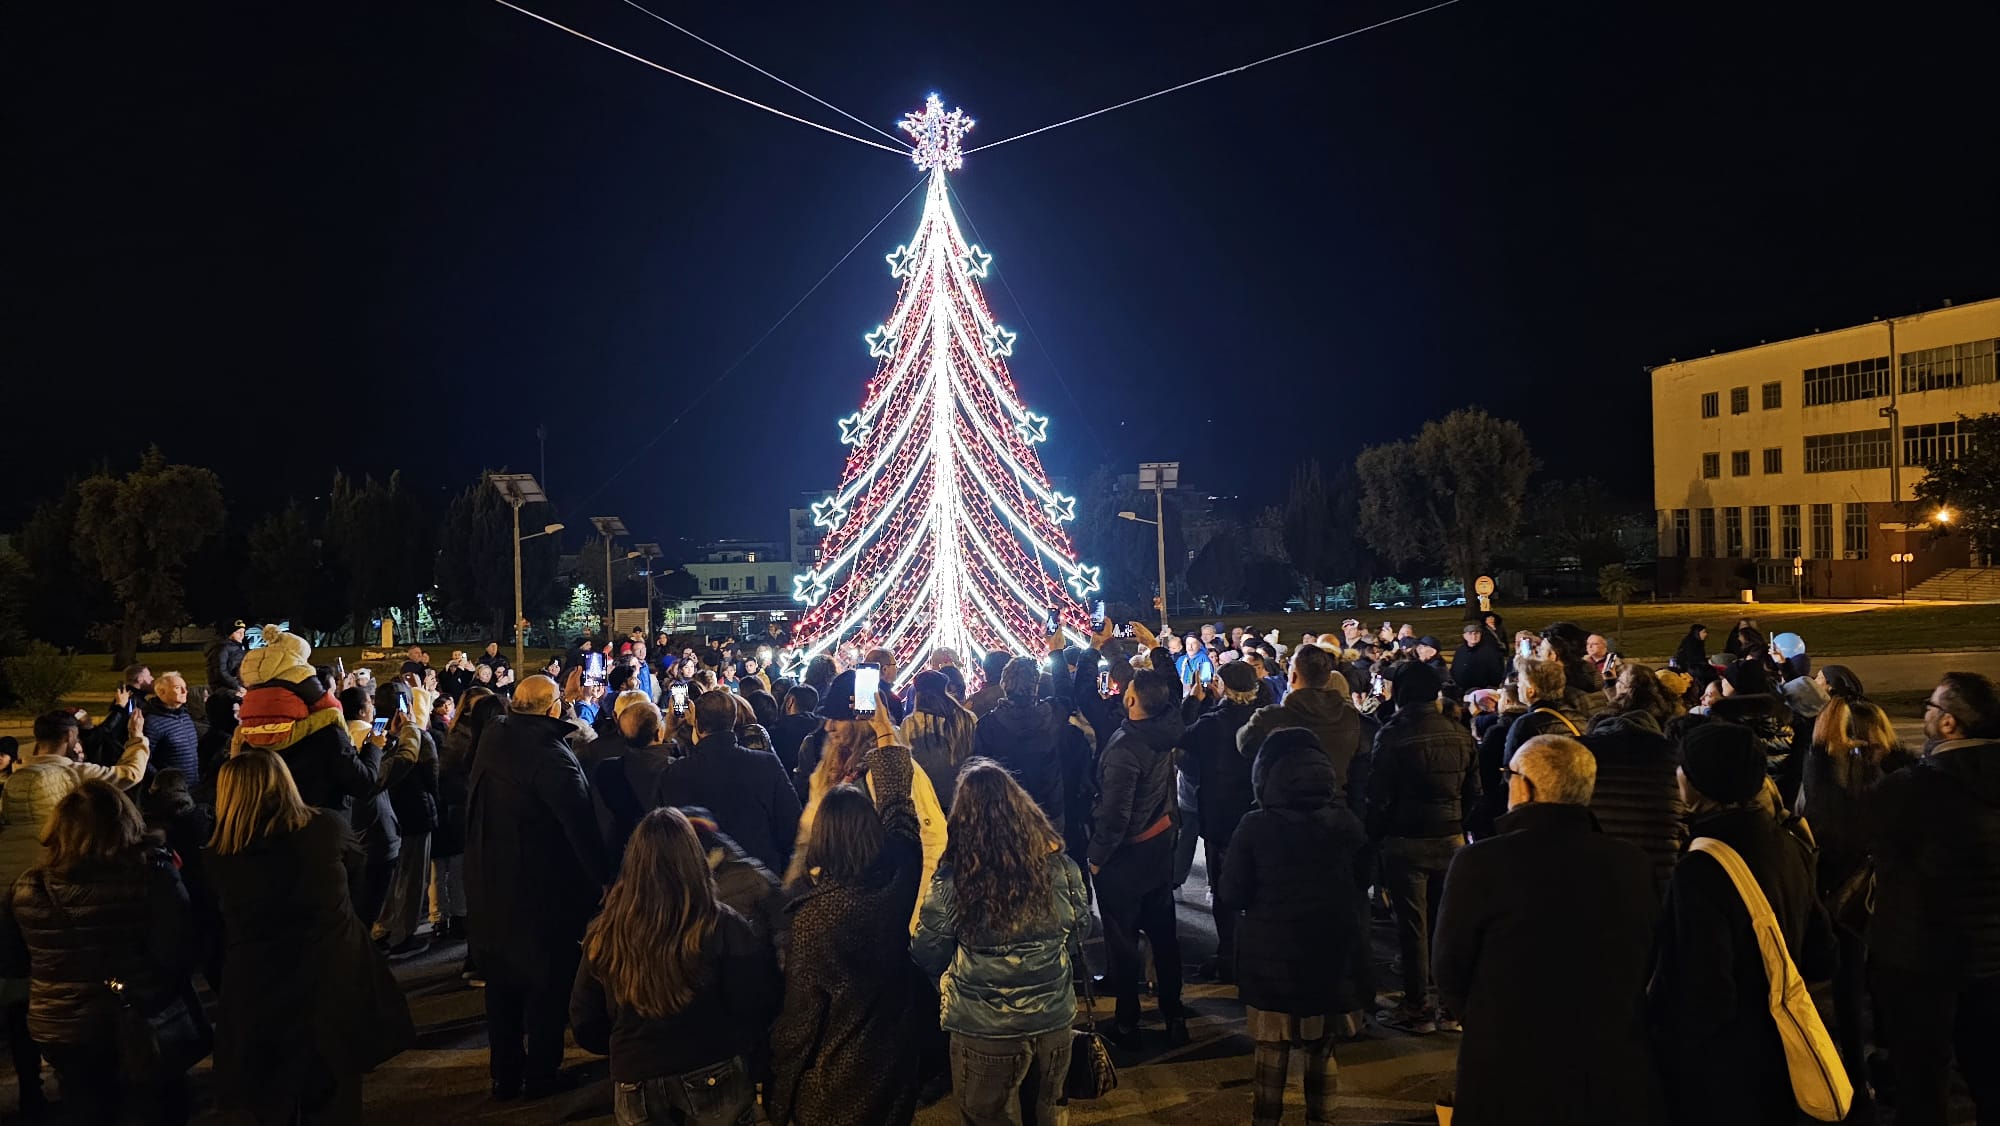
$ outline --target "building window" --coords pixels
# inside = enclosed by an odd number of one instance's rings
[[[1802,553],[1800,505],[1782,505],[1780,509],[1781,533],[1781,552],[1783,557],[1789,559],[1798,558]]]
[[[1716,533],[1715,512],[1714,508],[1702,508],[1697,511],[1697,522],[1699,539],[1698,552],[1701,557],[1713,557],[1716,553]]]
[[[1909,352],[1900,355],[1901,387],[1905,393],[1992,383],[1996,378],[1996,351],[2000,351],[2000,340],[1989,339]]]
[[[1736,477],[1750,476],[1750,453],[1746,450],[1741,451],[1731,451],[1731,476]]]
[[[778,577],[775,575],[766,575],[766,593],[776,593],[778,590]]]
[[[1782,381],[1775,381],[1762,384],[1762,409],[1767,410],[1778,409],[1782,407]]]
[[[1751,554],[1753,558],[1766,559],[1771,558],[1771,530],[1769,506],[1754,506],[1750,509],[1751,529]]]
[[[1674,554],[1679,557],[1687,557],[1690,553],[1690,509],[1681,508],[1672,511],[1672,529]]]
[[[1701,395],[1701,416],[1705,419],[1719,417],[1719,392],[1708,392]]]
[[[1891,460],[1891,434],[1888,428],[1875,429],[1822,435],[1807,435],[1804,440],[1804,473],[1813,473],[1888,468]]]
[[[1843,550],[1845,559],[1866,559],[1868,555],[1867,507],[1865,503],[1846,503],[1843,507]]]
[[[1745,386],[1730,389],[1730,407],[1732,415],[1745,413],[1749,412],[1749,388]]]
[[[1718,452],[1706,452],[1701,455],[1701,478],[1706,479],[1714,479],[1720,477],[1720,456]]]
[[[1832,557],[1833,524],[1832,519],[1832,504],[1815,504],[1811,506],[1811,557],[1817,559],[1828,559]]]
[[[708,590],[716,592],[726,592],[729,588],[729,581],[727,577],[710,577],[708,584]]]
[[[1763,472],[1767,475],[1783,474],[1783,448],[1767,448],[1763,450]]]
[[[1803,370],[1804,405],[1811,406],[1881,397],[1889,395],[1889,360],[1886,355],[1869,359]]]
[[[1738,507],[1728,507],[1723,510],[1724,528],[1725,555],[1732,558],[1742,557],[1744,548],[1742,508]]]
[[[1907,426],[1902,427],[1903,465],[1928,467],[1956,459],[1962,448],[1955,421]]]

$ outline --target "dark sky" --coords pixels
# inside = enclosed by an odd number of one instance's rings
[[[835,483],[842,455],[833,419],[853,409],[873,365],[859,337],[887,313],[895,288],[882,259],[916,223],[914,196],[718,388],[716,380],[914,182],[909,162],[738,105],[481,0],[330,4],[12,5],[0,28],[7,97],[5,380],[12,402],[2,529],[73,471],[133,461],[145,442],[217,469],[239,512],[320,491],[333,470],[404,473],[442,497],[487,467],[538,470],[535,427],[548,426],[548,483],[567,518],[617,512],[644,538],[777,535],[796,495]],[[1649,505],[1647,364],[2000,293],[2000,211],[1992,31],[1970,4],[1898,4],[1891,15],[1708,0],[1633,4],[1464,1],[1443,11],[969,158],[954,184],[1011,289],[988,283],[998,317],[1023,332],[1012,363],[1027,403],[1053,416],[1045,460],[1075,481],[1098,463],[1180,458],[1191,481],[1277,499],[1296,459],[1335,461],[1467,402],[1522,421],[1550,473],[1601,476],[1641,509]],[[1420,6],[1404,3],[780,5],[659,0],[659,11],[842,107],[887,127],[934,89],[978,119],[969,144],[997,139]],[[613,0],[525,0],[525,5],[672,67],[852,131],[858,128]]]

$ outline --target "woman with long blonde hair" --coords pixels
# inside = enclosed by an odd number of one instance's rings
[[[570,1017],[579,1045],[610,1057],[618,1126],[671,1123],[692,1126],[731,1126],[751,1123],[756,1092],[750,1059],[760,1051],[783,994],[773,951],[734,910],[718,901],[706,854],[692,825],[678,809],[661,807],[641,820],[626,850],[620,876],[607,893],[604,909],[589,925],[570,1003]]]
[[[226,937],[226,985],[221,994],[215,1062],[219,1100],[225,1110],[248,1122],[361,1122],[361,1075],[397,1054],[415,1038],[407,1001],[349,899],[344,857],[350,833],[341,817],[305,804],[283,759],[262,749],[241,749],[224,763],[217,776],[216,826],[208,848],[207,869],[220,901]]]
[[[966,1122],[1046,1126],[1057,1121],[1070,1054],[1070,1026],[1076,1010],[1071,958],[1089,916],[1082,876],[1045,813],[1005,769],[991,760],[976,757],[966,764],[958,780],[944,860],[922,909],[911,954],[928,975],[940,980],[943,1029],[950,1034],[954,1089]],[[996,1056],[1014,1061],[1010,1071],[999,1075],[982,1062]]]

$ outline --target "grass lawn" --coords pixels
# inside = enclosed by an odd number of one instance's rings
[[[1717,652],[1739,617],[1751,617],[1768,636],[1783,632],[1799,633],[1812,656],[1832,656],[1937,649],[2000,649],[2000,604],[1878,603],[1824,602],[1755,604],[1670,602],[1628,604],[1623,631],[1618,630],[1616,607],[1595,601],[1512,605],[1496,604],[1509,631],[1538,628],[1564,619],[1611,638],[1617,651],[1631,658],[1663,660],[1673,653],[1690,624],[1698,622],[1710,627],[1709,652]],[[1435,608],[1230,616],[1229,623],[1255,627],[1260,633],[1277,626],[1285,643],[1294,643],[1301,632],[1335,629],[1348,616],[1377,627],[1383,620],[1411,624],[1419,634],[1432,634],[1455,649],[1466,607]],[[1183,631],[1200,623],[1191,618],[1176,625]]]

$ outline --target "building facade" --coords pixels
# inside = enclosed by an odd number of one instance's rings
[[[1659,524],[1659,589],[1671,595],[1733,598],[1741,589],[1757,589],[1766,597],[1853,598],[1890,597],[1940,570],[1972,563],[1972,546],[1964,536],[1935,537],[1934,513],[1915,511],[1912,490],[1932,461],[1957,450],[1957,417],[2000,410],[1995,351],[2000,348],[2000,300],[1995,298],[1651,368],[1656,511]],[[1891,560],[1905,551],[1917,559],[1906,567]]]

